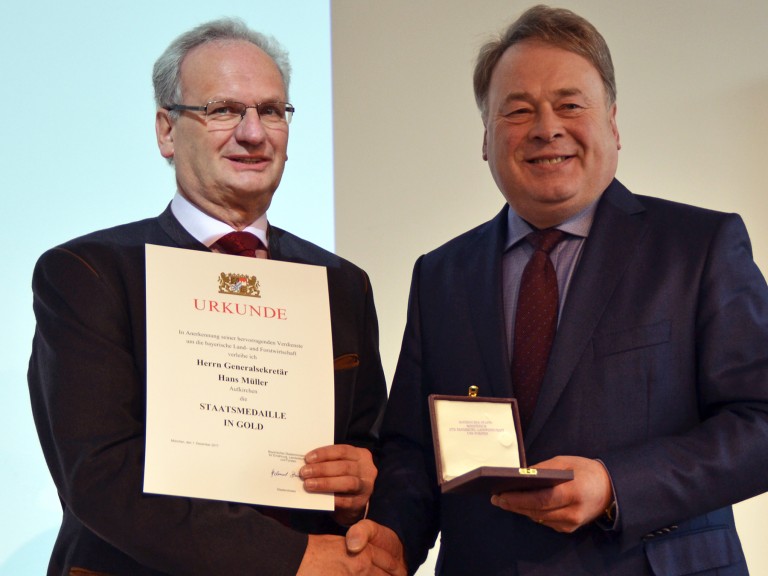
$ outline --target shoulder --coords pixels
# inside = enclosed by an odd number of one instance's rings
[[[674,230],[690,230],[696,228],[709,228],[727,220],[741,220],[738,215],[701,207],[681,202],[648,195],[635,194],[622,185],[618,180],[614,180],[604,194],[597,211],[596,219],[609,208],[628,215],[641,215],[653,224],[668,227]]]
[[[649,196],[635,196],[644,208],[650,237],[666,243],[667,250],[689,250],[706,252],[722,244],[745,244],[750,254],[749,237],[744,221],[739,214],[720,211]]]
[[[157,217],[91,232],[67,241],[46,251],[40,258],[44,261],[62,254],[71,254],[86,259],[97,258],[134,248],[143,247],[145,243],[154,236],[153,231],[159,230]]]
[[[72,239],[49,250],[40,257],[41,262],[60,257],[75,257],[89,263],[98,264],[132,265],[137,263],[143,266],[145,245],[150,244],[199,250],[208,249],[190,235],[175,218],[169,207],[158,216],[95,231]]]
[[[637,240],[644,239],[648,246],[664,245],[665,251],[677,249],[699,251],[716,239],[748,238],[744,222],[738,214],[724,212],[648,195],[641,195],[632,193],[615,179],[612,184],[605,192],[598,206],[590,237],[594,236],[604,243],[616,235],[631,234],[633,229],[639,233]]]
[[[69,240],[44,252],[39,258],[35,267],[35,277],[60,275],[62,279],[83,279],[89,277],[132,283],[142,283],[144,278],[145,244],[152,244],[175,247],[180,245],[169,233],[167,227],[163,224],[161,216],[98,230]]]
[[[634,195],[640,203],[652,216],[662,219],[674,221],[681,225],[685,226],[686,222],[690,221],[696,224],[709,223],[713,223],[729,219],[737,215],[733,213],[729,213],[657,197],[642,195]]]
[[[138,221],[124,224],[91,232],[65,242],[58,247],[70,249],[82,249],[95,246],[131,246],[139,244],[143,245],[147,240],[155,236],[160,227],[158,223],[158,218],[149,218]]]

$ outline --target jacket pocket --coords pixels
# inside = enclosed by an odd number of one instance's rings
[[[594,338],[594,351],[596,357],[602,357],[623,352],[666,343],[670,340],[671,332],[671,321],[666,320],[657,323],[641,326],[617,332],[596,334]]]
[[[339,371],[352,369],[358,367],[360,363],[358,354],[351,353],[342,355],[334,359],[334,371]]]
[[[718,526],[699,531],[671,535],[650,540],[645,543],[646,556],[655,576],[685,576],[722,568],[745,561],[739,540],[735,530],[728,526]]]

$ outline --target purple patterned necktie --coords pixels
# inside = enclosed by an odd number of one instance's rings
[[[229,233],[219,239],[215,244],[219,248],[226,253],[235,255],[262,258],[268,258],[268,253],[266,248],[258,237],[248,232],[238,231]]]
[[[531,232],[526,239],[535,249],[522,274],[518,298],[514,330],[513,357],[511,371],[514,394],[517,400],[523,429],[527,428],[536,404],[557,327],[558,305],[559,297],[556,272],[549,256],[550,252],[564,236],[565,232],[552,228]]]

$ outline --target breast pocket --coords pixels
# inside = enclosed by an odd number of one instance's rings
[[[604,392],[609,399],[614,394],[625,394],[629,383],[640,394],[646,383],[650,385],[656,380],[672,365],[670,356],[671,322],[667,320],[620,331],[600,333],[596,334],[593,341],[593,358],[596,370],[605,386]]]
[[[596,334],[594,341],[594,351],[597,358],[603,357],[663,344],[669,341],[671,336],[671,323],[668,319],[657,323],[635,327],[620,331]]]

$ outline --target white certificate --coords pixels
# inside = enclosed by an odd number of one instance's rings
[[[333,510],[333,494],[307,494],[298,475],[305,454],[316,447],[333,444],[334,418],[333,356],[326,268],[322,267],[198,251],[146,245],[147,342],[147,418],[144,492],[293,508]]]

